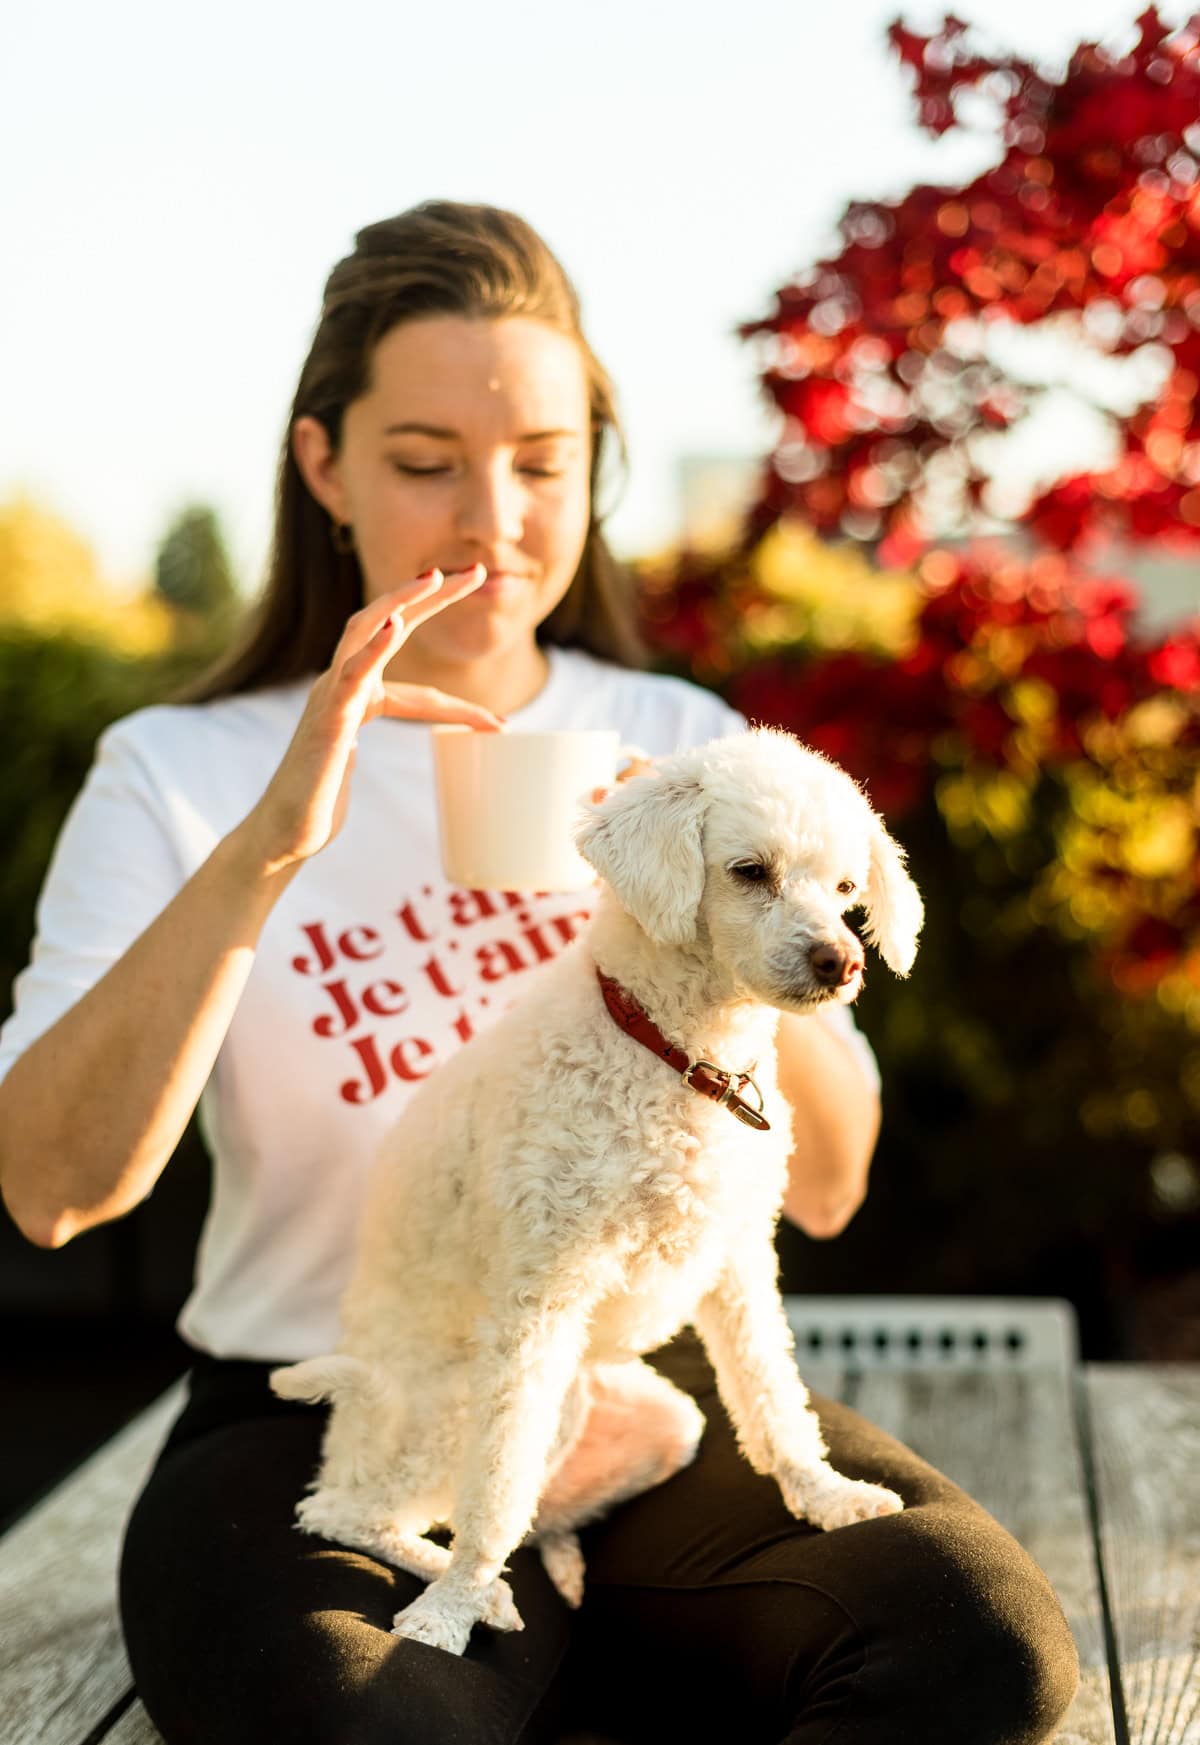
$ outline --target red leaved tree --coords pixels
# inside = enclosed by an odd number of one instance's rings
[[[1151,7],[1138,19],[1138,41],[1125,56],[1083,43],[1058,81],[1016,57],[987,56],[973,48],[969,27],[951,16],[931,38],[893,24],[890,41],[913,74],[920,124],[937,135],[961,125],[965,106],[991,103],[1003,146],[999,163],[964,188],[919,186],[896,202],[855,202],[841,219],[842,248],[779,291],[774,312],[739,329],[768,345],[764,384],[788,422],[747,533],[753,538],[784,512],[800,513],[819,530],[879,537],[883,562],[907,562],[948,519],[969,528],[987,508],[994,470],[979,439],[1021,425],[1047,390],[998,358],[997,328],[1053,325],[1106,363],[1127,359],[1124,391],[1137,397],[1133,411],[1095,407],[1107,423],[1115,457],[1105,469],[1058,479],[1020,517],[1047,543],[1065,550],[1101,533],[1192,543],[1200,535],[1200,15],[1172,34]],[[1074,388],[1084,398],[1084,369],[1073,369]]]
[[[1200,1233],[1200,619],[1154,636],[1137,622],[1137,588],[1097,569],[1120,542],[1196,548],[1200,520],[1200,16],[1173,32],[1149,9],[1127,54],[1084,43],[1057,79],[1018,58],[981,53],[964,23],[949,17],[932,37],[893,25],[890,40],[913,79],[920,122],[938,134],[987,114],[1000,135],[997,164],[965,187],[917,187],[899,201],[855,201],[841,218],[841,248],[782,287],[770,314],[739,329],[762,349],[763,384],[784,418],[755,503],[726,550],[686,550],[643,568],[643,625],[664,664],[718,687],[752,719],[781,725],[833,756],[861,781],[906,846],[927,900],[927,931],[910,981],[874,976],[861,1004],[888,1083],[879,1182],[828,1271],[818,1250],[802,1257],[803,1289],[839,1288],[847,1257],[879,1289],[1052,1289],[1085,1300],[1122,1294],[1133,1276],[1169,1272]],[[822,637],[813,605],[811,538],[866,546],[890,576],[868,573],[866,587],[910,603],[905,639]],[[1064,385],[1093,409],[1109,458],[1072,472],[1066,454],[1018,498],[1004,460],[1045,418]],[[1182,1355],[1134,1332],[1135,1352]],[[986,1196],[991,1244],[978,1245],[980,1195]],[[1187,1355],[1200,1355],[1199,1287]],[[1111,1327],[1095,1326],[1092,1349],[1111,1352]]]

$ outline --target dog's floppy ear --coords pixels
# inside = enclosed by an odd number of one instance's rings
[[[923,903],[917,888],[905,868],[904,852],[876,817],[872,831],[868,880],[863,902],[866,915],[865,936],[880,952],[888,966],[899,975],[907,975],[915,958],[917,942],[924,916]]]
[[[620,904],[654,941],[665,944],[685,944],[693,939],[706,874],[701,841],[705,802],[703,787],[694,777],[658,774],[638,777],[618,785],[599,805],[585,805],[585,818],[573,837],[580,853],[610,885]]]

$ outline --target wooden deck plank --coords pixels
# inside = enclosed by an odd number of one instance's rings
[[[979,1502],[1025,1547],[1049,1578],[1059,1596],[1076,1641],[1081,1664],[1081,1686],[1057,1736],[1058,1745],[1114,1745],[1115,1735],[1101,1597],[1069,1375],[1052,1369],[1002,1370],[994,1368],[864,1372],[852,1400],[856,1409],[949,1476]]]
[[[1200,1745],[1200,1367],[1103,1365],[1084,1370],[1108,1597],[1120,1656],[1130,1745]],[[0,1745],[78,1745],[113,1716],[104,1745],[162,1745],[131,1690],[115,1612],[115,1567],[126,1512],[179,1401],[175,1389],[103,1449],[0,1541]],[[855,1379],[855,1406],[961,1483],[1026,1546],[1056,1586],[1075,1633],[1084,1670],[1084,1685],[1058,1736],[1058,1745],[1114,1745],[1104,1638],[1075,1424],[1067,1382],[1049,1370],[1004,1370],[976,1369],[870,1370]],[[801,1372],[814,1391],[844,1397],[841,1368],[800,1353]],[[1018,1450],[1037,1448],[1037,1462],[1021,1461]]]
[[[140,1701],[135,1700],[133,1704],[103,1737],[103,1745],[163,1745],[162,1737],[149,1719]]]
[[[1109,1605],[1122,1671],[1130,1745],[1200,1745],[1200,1368],[1196,1365],[1088,1365],[1084,1378],[1100,1512],[1100,1532]]]
[[[109,1714],[131,1686],[117,1619],[115,1580],[120,1540],[130,1504],[183,1398],[179,1383],[100,1450],[0,1540],[0,1745],[76,1745]]]

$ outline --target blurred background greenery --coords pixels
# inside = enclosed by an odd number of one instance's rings
[[[797,519],[784,517],[748,549],[736,539],[660,554],[638,566],[644,625],[659,666],[715,687],[753,718],[783,725],[838,759],[865,785],[905,848],[928,905],[927,931],[912,976],[904,982],[873,966],[858,1011],[885,1076],[885,1121],[867,1203],[836,1243],[812,1242],[787,1225],[779,1233],[784,1286],[794,1289],[1058,1294],[1075,1301],[1091,1356],[1200,1356],[1200,952],[1197,947],[1198,744],[1192,645],[1182,633],[1138,649],[1132,590],[1074,574],[1064,561],[935,551],[909,570],[879,571],[857,543],[825,544]],[[37,895],[55,837],[107,722],[163,698],[226,641],[237,607],[216,515],[197,505],[178,517],[162,539],[153,588],[136,600],[113,601],[71,530],[24,498],[0,508],[0,703],[9,751],[0,768],[6,851],[0,864],[0,978],[5,992],[28,958]],[[54,1317],[115,1315],[144,1350],[147,1327],[160,1334],[164,1370],[179,1359],[168,1330],[189,1283],[192,1249],[207,1197],[207,1161],[193,1126],[152,1198],[128,1219],[48,1255],[28,1248],[7,1228],[0,1309],[35,1308]]]

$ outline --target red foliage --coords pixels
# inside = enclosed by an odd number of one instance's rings
[[[773,336],[775,355],[763,382],[789,421],[770,482],[746,532],[752,539],[782,513],[796,512],[818,529],[882,538],[884,561],[907,562],[924,537],[917,494],[932,459],[947,453],[960,469],[963,506],[976,505],[987,480],[968,452],[973,433],[1019,422],[1038,392],[1009,378],[985,355],[986,323],[1030,325],[1060,314],[1107,313],[1108,328],[1087,327],[1097,349],[1125,356],[1152,344],[1170,354],[1172,370],[1158,398],[1116,428],[1122,451],[1106,473],[1068,479],[1042,495],[1026,517],[1042,538],[1064,550],[1102,532],[1194,543],[1200,535],[1200,17],[1171,33],[1151,6],[1138,20],[1139,40],[1126,55],[1082,43],[1057,83],[1021,59],[986,56],[972,49],[968,27],[950,16],[931,38],[894,24],[891,43],[912,74],[919,121],[936,134],[958,125],[962,95],[981,92],[995,103],[1002,155],[997,165],[964,188],[916,187],[900,201],[852,203],[841,220],[842,249],[779,292],[775,312],[739,331]]]
[[[1041,768],[1068,763],[1084,755],[1081,734],[1095,718],[1116,719],[1135,704],[1169,688],[1200,699],[1200,621],[1157,644],[1141,639],[1135,628],[1136,595],[1127,582],[1088,574],[1056,556],[1019,566],[1004,552],[981,547],[957,557],[940,552],[938,586],[930,587],[918,620],[919,640],[905,659],[881,661],[853,651],[808,662],[786,655],[746,667],[726,687],[731,701],[749,717],[783,726],[838,761],[869,788],[875,805],[888,816],[901,817],[926,795],[939,767],[934,747],[943,734],[955,734],[960,756],[999,767],[1027,756],[1016,747],[1020,716],[1013,702],[1018,681],[1041,681],[1047,715],[1039,724]],[[1200,735],[1199,707],[1191,715]]]
[[[783,726],[845,766],[890,821],[927,804],[941,772],[971,777],[944,793],[1035,794],[1039,831],[1094,780],[1134,768],[1131,791],[1189,796],[1200,750],[1200,619],[1154,644],[1135,625],[1136,591],[1126,582],[1089,573],[1077,560],[1106,539],[1152,540],[1194,548],[1200,537],[1200,15],[1171,32],[1152,7],[1139,17],[1137,43],[1125,54],[1082,43],[1059,80],[1023,61],[979,53],[968,26],[950,16],[932,37],[895,23],[890,42],[911,76],[920,123],[936,135],[963,123],[960,111],[990,100],[997,116],[999,162],[965,188],[917,187],[897,202],[854,202],[842,216],[840,251],[780,290],[773,313],[739,330],[768,340],[764,384],[787,421],[736,549],[720,559],[685,553],[644,594],[648,640],[723,691],[750,718]],[[1125,417],[1109,414],[1118,453],[1106,470],[1063,477],[1030,503],[1021,518],[1043,554],[1027,559],[984,546],[929,554],[919,566],[926,583],[915,648],[899,661],[851,651],[808,657],[798,619],[796,649],[747,663],[743,616],[759,610],[749,555],[778,519],[793,514],[820,533],[873,541],[881,564],[909,567],[929,545],[931,480],[970,532],[989,506],[990,458],[973,438],[1019,425],[1045,390],[1007,375],[993,340],[996,322],[1025,327],[1064,317],[1098,353],[1126,359],[1153,348],[1162,386]],[[1135,997],[1200,961],[1200,851],[1192,877],[1186,844],[1169,878],[1139,874],[1103,841],[1082,872],[1105,897],[1098,912],[1113,917],[1100,957],[1118,988]],[[1129,710],[1167,692],[1177,703],[1129,725]]]

